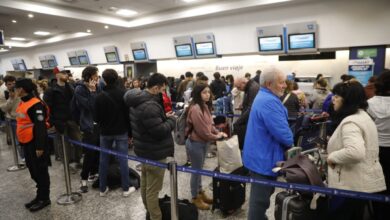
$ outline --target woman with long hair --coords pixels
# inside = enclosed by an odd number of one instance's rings
[[[332,100],[334,107],[335,115],[334,119],[337,126],[328,143],[328,179],[329,187],[371,193],[381,192],[386,189],[384,176],[379,159],[378,133],[374,122],[366,111],[368,105],[363,87],[358,81],[348,81],[345,83],[340,83],[335,85],[333,89],[333,96]],[[345,198],[342,203],[331,215],[330,219],[356,220],[362,219],[365,203],[365,201],[355,199]]]
[[[212,102],[210,87],[206,84],[197,84],[192,91],[192,100],[188,109],[187,120],[186,133],[188,137],[186,141],[186,147],[191,159],[191,167],[197,169],[202,169],[206,155],[208,143],[228,136],[224,133],[218,131],[214,126],[211,111]],[[192,203],[198,208],[202,210],[206,210],[210,208],[209,204],[212,204],[213,200],[206,195],[203,189],[202,191],[201,176],[196,174],[192,174],[190,182],[191,187]]]

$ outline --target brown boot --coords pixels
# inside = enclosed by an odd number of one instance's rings
[[[198,209],[203,210],[209,210],[210,208],[210,206],[208,204],[204,203],[200,196],[198,195],[197,197],[192,199],[192,202]]]
[[[205,191],[203,190],[202,189],[199,193],[199,197],[203,200],[202,201],[208,204],[213,204],[213,199],[212,199],[206,195]]]

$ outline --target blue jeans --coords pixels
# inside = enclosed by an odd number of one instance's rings
[[[275,189],[274,187],[261,185],[260,184],[252,183],[251,186],[250,196],[249,207],[248,216],[248,220],[267,220],[266,211],[269,208],[270,204],[270,198],[273,193]],[[276,180],[276,177],[267,176],[255,173],[251,171],[251,177],[259,179],[272,180]]]
[[[115,150],[122,154],[128,155],[128,136],[127,131],[126,133],[119,135],[106,136],[100,135],[100,142],[101,148]],[[109,163],[110,155],[101,151],[100,155],[99,174],[99,187],[101,192],[105,192],[107,185],[107,174]],[[119,160],[121,176],[121,181],[122,189],[126,192],[129,188],[129,169],[128,162],[127,158],[117,157],[118,162]]]
[[[207,150],[207,143],[192,141],[188,138],[186,141],[186,149],[187,149],[191,159],[191,167],[195,169],[202,169],[203,167],[206,154]],[[192,198],[196,198],[198,194],[202,187],[201,180],[201,175],[193,174],[191,174],[190,187],[191,185],[191,192]]]

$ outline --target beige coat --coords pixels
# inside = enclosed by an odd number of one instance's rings
[[[379,151],[378,140],[378,135],[376,127],[373,121],[365,111],[359,110],[356,114],[346,117],[337,128],[331,137],[328,144],[328,159],[336,163],[336,167],[333,169],[328,166],[328,177],[329,187],[370,193],[384,191],[386,188],[383,171],[378,158]]]

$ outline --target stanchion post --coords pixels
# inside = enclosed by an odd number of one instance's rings
[[[177,165],[176,161],[172,161],[168,163],[168,168],[170,172],[170,179],[171,197],[171,220],[178,220],[178,206],[177,201],[178,197],[177,180],[177,168],[176,170]]]
[[[61,195],[57,200],[57,203],[61,205],[66,205],[73,204],[78,202],[82,199],[82,195],[80,193],[74,192],[71,191],[71,186],[70,175],[69,170],[68,157],[65,145],[65,140],[64,135],[61,134],[60,136],[61,138],[61,142],[63,154],[63,161],[65,178],[66,188],[66,194]]]
[[[15,135],[13,131],[12,125],[12,121],[7,120],[7,125],[10,136],[11,141],[11,145],[14,161],[14,165],[11,166],[7,168],[7,171],[11,172],[16,171],[22,170],[26,168],[27,167],[23,164],[19,164],[19,161],[17,152],[17,148],[15,139]]]

